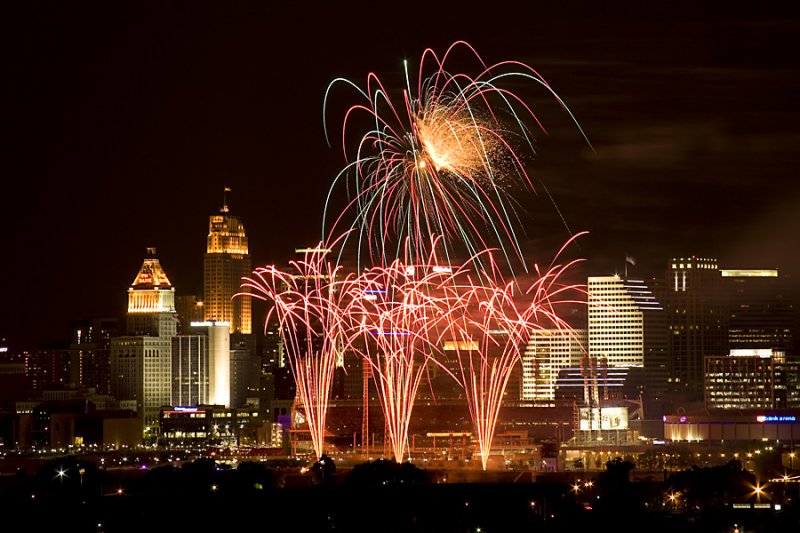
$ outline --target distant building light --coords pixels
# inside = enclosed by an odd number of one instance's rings
[[[190,327],[204,327],[217,326],[221,326],[230,327],[230,322],[228,321],[194,321],[190,322]]]
[[[774,353],[773,349],[731,349],[728,354],[732,357],[750,357],[771,358]]]
[[[720,271],[722,277],[778,277],[778,269],[721,269]]]
[[[467,340],[462,340],[460,341],[445,341],[443,347],[443,351],[456,351],[460,350],[473,351],[477,351],[479,348],[477,341]]]
[[[329,253],[333,250],[332,249],[324,248],[296,248],[295,253],[317,253],[324,254]]]

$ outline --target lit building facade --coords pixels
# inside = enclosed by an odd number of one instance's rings
[[[247,237],[242,223],[239,218],[229,214],[228,206],[224,204],[219,214],[210,216],[206,253],[204,257],[204,321],[224,321],[229,323],[230,333],[250,334],[252,331],[251,298],[247,296],[233,297],[239,293],[249,293],[249,289],[241,286],[242,278],[250,275],[252,270]]]
[[[588,299],[588,354],[590,362],[595,361],[598,366],[619,367],[643,367],[645,375],[645,393],[651,398],[659,398],[667,388],[668,368],[666,319],[663,307],[656,299],[650,287],[642,280],[627,279],[616,276],[589,277],[587,285]]]
[[[663,417],[665,440],[672,442],[718,442],[734,448],[738,444],[750,444],[754,441],[770,441],[797,442],[800,438],[800,411],[796,410],[750,410],[716,411],[709,414],[695,415],[669,415]]]
[[[728,315],[724,288],[716,259],[693,257],[674,258],[670,261],[665,280],[664,302],[667,312],[670,357],[669,380],[672,389],[686,392],[698,399],[703,398],[704,376],[704,357],[709,356],[719,356],[728,353],[727,343]]]
[[[192,322],[188,329],[190,334],[180,335],[173,338],[172,359],[172,401],[175,406],[194,406],[211,403],[226,406],[230,405],[230,341],[229,324],[225,322]]]
[[[732,349],[729,356],[711,356],[705,358],[705,404],[707,409],[776,409],[800,407],[798,389],[798,372],[800,368],[800,362],[786,362],[785,352],[769,349]]]
[[[148,248],[148,254],[128,292],[127,335],[111,339],[111,393],[117,400],[135,400],[138,412],[143,420],[146,437],[157,432],[160,407],[171,404],[172,382],[172,338],[177,334],[177,317],[174,305],[174,289],[155,255],[155,248]]]
[[[726,290],[729,307],[728,344],[730,349],[753,349],[772,348],[782,350],[789,354],[793,354],[793,307],[787,293],[787,288],[777,269],[721,269],[720,273]]]
[[[209,385],[209,358],[208,335],[196,334],[178,335],[172,339],[172,402],[179,406],[194,406],[208,403]]]
[[[549,329],[535,332],[531,336],[522,356],[522,385],[521,400],[540,402],[551,402],[555,400],[556,384],[559,373],[562,369],[578,366],[588,346],[588,331],[584,329],[569,330],[565,329]]]

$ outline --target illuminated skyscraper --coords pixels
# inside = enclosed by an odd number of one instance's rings
[[[248,248],[248,240],[242,223],[238,217],[229,214],[228,205],[224,203],[219,214],[210,216],[206,253],[204,257],[204,320],[209,321],[224,321],[230,323],[230,333],[248,334],[252,333],[251,320],[251,297],[233,297],[238,293],[249,293],[249,288],[241,288],[242,278],[251,274],[251,259]]]
[[[202,404],[209,404],[230,406],[231,388],[230,378],[231,374],[230,338],[229,325],[225,322],[192,322],[187,329],[186,334],[176,336],[172,341],[172,376],[173,380],[172,401],[177,406],[196,406]]]
[[[137,400],[137,410],[142,417],[146,437],[152,437],[157,430],[161,405],[171,405],[171,355],[172,339],[177,333],[177,317],[174,304],[174,289],[155,255],[155,248],[148,248],[148,254],[128,292],[127,336],[111,339],[111,394],[119,400]]]
[[[621,276],[588,277],[588,355],[599,367],[643,367],[645,375],[645,389],[647,396],[654,399],[661,396],[666,389],[667,379],[667,331],[664,310],[644,281],[621,278]]]
[[[670,347],[670,381],[673,389],[690,393],[697,400],[703,399],[704,377],[704,357],[727,355],[728,316],[724,288],[716,259],[692,257],[674,258],[670,261],[665,281],[664,302],[667,312]]]

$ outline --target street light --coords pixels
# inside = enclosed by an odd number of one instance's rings
[[[57,471],[57,474],[56,474],[59,479],[61,485],[63,486],[63,478],[68,477],[66,474],[66,470],[64,470],[62,465]]]
[[[681,494],[677,492],[673,492],[668,495],[668,499],[671,501],[672,505],[673,512],[675,512],[680,495]]]

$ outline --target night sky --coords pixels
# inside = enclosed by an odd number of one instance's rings
[[[709,6],[678,13],[668,6],[611,10],[598,7],[543,11],[534,4],[510,10],[493,1],[491,12],[374,3],[351,8],[257,2],[216,9],[173,3],[146,8],[103,2],[78,5],[27,5],[0,16],[3,150],[0,282],[0,337],[19,348],[67,340],[70,319],[122,315],[127,291],[148,246],[154,246],[178,294],[201,294],[207,218],[221,206],[223,186],[230,186],[229,207],[245,221],[254,266],[287,260],[295,247],[319,241],[322,210],[331,180],[345,163],[340,147],[328,148],[322,130],[322,100],[329,82],[340,75],[362,85],[371,70],[399,90],[404,58],[414,67],[426,46],[442,52],[455,40],[468,40],[490,64],[513,58],[535,67],[571,108],[595,148],[593,153],[567,115],[537,87],[513,86],[540,113],[549,134],[536,136],[537,154],[526,162],[540,195],[529,195],[525,249],[532,258],[546,263],[569,234],[541,186],[548,188],[572,232],[590,231],[573,253],[586,258],[585,274],[605,274],[621,270],[626,254],[634,256],[642,275],[660,275],[672,255],[716,256],[724,267],[777,267],[792,276],[796,299],[799,276],[800,186],[796,177],[800,159],[800,55],[796,54],[800,22],[797,11],[719,11]]]

